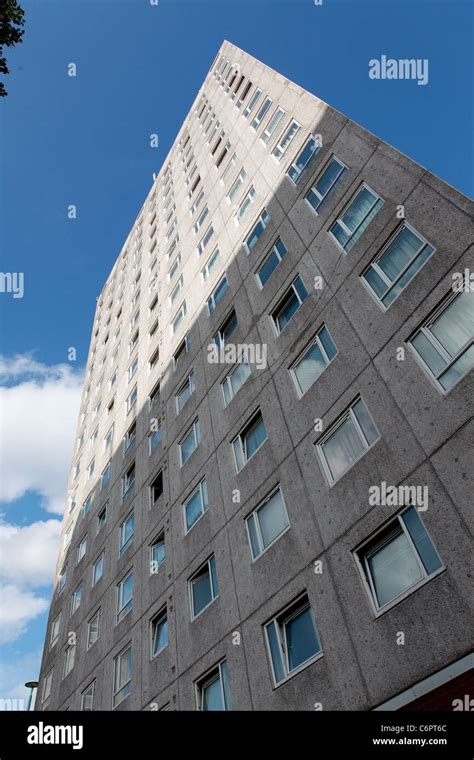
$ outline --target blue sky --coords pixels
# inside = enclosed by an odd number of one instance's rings
[[[0,622],[0,696],[23,696],[19,683],[37,675],[57,547],[58,523],[66,482],[81,385],[81,372],[86,359],[96,299],[151,184],[153,171],[158,171],[224,37],[323,99],[466,194],[472,194],[472,3],[441,0],[357,0],[324,0],[320,7],[311,0],[221,0],[217,2],[162,0],[155,7],[145,0],[22,0],[27,15],[24,43],[7,54],[12,72],[5,80],[9,95],[1,104],[1,160],[0,215],[3,272],[24,272],[24,298],[0,292],[0,326],[2,342],[0,365],[0,401],[8,413],[2,414],[2,489],[0,493],[0,587],[11,614]],[[372,81],[368,76],[368,61],[381,56],[429,59],[429,84],[420,87],[415,81]],[[150,148],[149,134],[159,134],[159,149]],[[77,349],[77,362],[67,362],[68,347]],[[77,64],[77,77],[67,77],[67,64]],[[68,219],[67,207],[77,205],[77,219]]]

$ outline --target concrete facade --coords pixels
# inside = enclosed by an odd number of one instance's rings
[[[465,657],[473,649],[469,588],[472,518],[468,496],[474,428],[468,419],[473,377],[467,373],[444,394],[407,344],[411,336],[452,289],[453,275],[473,266],[472,203],[464,196],[309,93],[226,41],[218,54],[135,223],[98,300],[63,529],[72,525],[71,542],[58,559],[58,576],[67,561],[66,583],[61,593],[54,589],[41,671],[36,709],[82,709],[82,693],[94,682],[93,710],[113,710],[114,658],[131,644],[131,691],[115,710],[197,709],[196,683],[225,658],[234,710],[369,710]],[[443,567],[392,605],[375,613],[353,552],[398,514],[403,506],[371,506],[368,488],[381,483],[428,486],[429,508],[420,514]],[[275,688],[263,626],[304,592],[308,595],[323,653]],[[383,310],[360,276],[403,222],[403,217],[435,250],[388,309]],[[379,432],[379,438],[345,474],[330,486],[314,446],[360,394]],[[221,386],[231,366],[208,361],[208,345],[233,308],[238,321],[231,343],[266,346],[266,367],[256,369],[225,408]],[[252,561],[245,519],[279,483],[291,526],[257,559]],[[385,202],[346,255],[328,232],[364,182]],[[301,398],[288,370],[324,323],[337,347],[337,355]],[[191,621],[189,580],[212,554],[216,560],[218,598]],[[268,439],[238,473],[231,443],[258,408],[263,417]],[[316,215],[305,198],[334,154],[347,169]],[[279,336],[270,316],[298,274],[309,294]],[[183,504],[204,477],[207,483],[209,508],[187,534],[184,527]],[[295,185],[286,174],[312,135],[321,135],[322,146]],[[279,236],[288,251],[262,289],[254,275]],[[151,658],[151,619],[167,607],[168,646]],[[117,624],[117,583],[133,569],[132,610]],[[180,467],[178,444],[196,418],[200,425],[200,442],[188,461]],[[132,545],[119,557],[120,525],[133,509],[135,523]],[[270,222],[249,254],[243,244],[264,207]],[[150,574],[150,544],[163,533],[167,555],[157,572]],[[272,153],[294,118],[301,126],[280,161]],[[225,272],[230,286],[210,316],[205,303]],[[193,370],[195,389],[178,415],[175,394]],[[241,226],[233,218],[252,184],[257,195]],[[87,623],[100,608],[99,639],[87,650]],[[162,441],[149,455],[150,419],[160,420]],[[122,501],[122,478],[135,461],[134,492]],[[286,112],[265,145],[261,139],[278,105]],[[163,470],[163,493],[150,508],[150,483]],[[206,282],[200,272],[217,244],[221,255]],[[74,668],[64,677],[64,649],[76,640]],[[247,175],[233,203],[226,196],[243,166]],[[273,103],[256,131],[250,125],[268,95]],[[104,551],[104,576],[92,587],[92,565]],[[201,256],[195,250],[212,220],[214,235]],[[174,335],[169,325],[185,299],[187,312]],[[136,442],[124,453],[123,437],[136,419]],[[257,87],[263,94],[247,120],[243,115]],[[71,615],[71,593],[83,584],[80,607]],[[187,334],[188,352],[176,365],[173,356]],[[207,203],[209,213],[197,235],[192,228]],[[57,642],[51,647],[51,626],[61,613]],[[137,385],[137,402],[127,414],[126,398]],[[182,262],[170,283],[168,273],[179,251]],[[169,297],[181,275],[184,285],[172,305]],[[87,535],[86,555],[77,563],[78,544]],[[98,515],[108,501],[106,524],[98,530]],[[110,460],[110,480],[101,488],[101,473]],[[148,396],[160,381],[159,399],[152,405]],[[194,216],[190,209],[203,188],[204,195]],[[43,700],[47,675],[51,674],[51,695]],[[129,382],[128,369],[138,356],[138,369]],[[103,440],[113,425],[113,442],[107,448]],[[227,142],[232,144],[218,168],[216,164]],[[89,479],[86,468],[95,456],[95,468]],[[167,255],[177,232],[180,237],[171,256]],[[226,133],[212,155],[220,130]],[[81,509],[90,492],[90,510]],[[139,327],[135,348],[128,347]],[[220,125],[208,146],[217,119]],[[235,165],[225,174],[235,152]]]

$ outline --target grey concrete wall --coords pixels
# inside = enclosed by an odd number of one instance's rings
[[[136,224],[127,240],[129,266],[122,286],[119,258],[99,300],[88,367],[97,342],[94,374],[84,423],[85,441],[77,493],[79,506],[92,489],[93,503],[89,516],[77,519],[69,554],[69,575],[64,593],[53,595],[40,681],[54,667],[51,698],[43,705],[38,691],[37,709],[80,709],[81,692],[95,678],[94,710],[112,709],[113,657],[132,642],[132,694],[116,709],[195,709],[194,681],[223,658],[227,658],[234,709],[306,710],[321,702],[324,709],[367,710],[467,653],[472,646],[468,586],[471,513],[468,506],[469,447],[474,434],[468,427],[470,380],[467,376],[443,397],[407,349],[404,362],[396,360],[396,351],[450,289],[452,274],[472,265],[472,209],[465,197],[307,92],[226,42],[221,50],[254,84],[258,86],[275,101],[263,125],[278,103],[288,112],[266,147],[252,129],[210,71],[144,206],[140,318],[139,371],[128,385],[131,304],[136,274],[132,269]],[[368,505],[368,487],[381,482],[429,485],[430,505],[423,519],[444,563],[444,571],[381,616],[375,618],[351,552],[398,509]],[[274,689],[261,626],[303,591],[308,593],[322,643],[323,657],[280,686]],[[395,213],[401,203],[408,220],[437,250],[385,314],[358,277],[399,223]],[[314,449],[316,417],[327,428],[359,393],[363,396],[380,432],[380,440],[336,483],[329,488]],[[269,367],[256,371],[225,409],[220,385],[230,367],[207,362],[207,344],[233,306],[239,319],[233,342],[267,345]],[[278,482],[283,490],[291,527],[268,551],[252,563],[244,519]],[[346,257],[339,250],[327,231],[363,180],[384,199],[384,206]],[[339,349],[336,358],[300,400],[287,369],[324,321]],[[162,176],[171,163],[185,288],[173,307],[169,302],[168,265]],[[205,194],[210,214],[196,237],[178,141],[188,127]],[[195,621],[190,620],[188,579],[212,553],[216,558],[220,595]],[[239,474],[235,470],[230,442],[257,407],[262,412],[269,440]],[[317,217],[303,198],[332,152],[348,166],[347,173]],[[233,146],[218,172],[195,111],[204,93]],[[311,294],[282,334],[276,337],[269,314],[298,273]],[[253,183],[258,197],[243,225],[236,228],[226,195],[242,164],[246,170],[245,190]],[[324,146],[296,188],[284,173],[311,133],[321,133]],[[185,536],[182,504],[203,477],[208,481],[209,510]],[[289,253],[262,291],[253,275],[279,234]],[[169,646],[155,658],[150,659],[150,620],[166,604],[168,608]],[[116,625],[116,584],[130,568],[134,574],[133,611]],[[104,389],[112,372],[111,355],[120,342],[116,388],[94,396],[94,386],[103,372],[96,369],[109,331]],[[184,467],[179,467],[178,442],[197,416],[201,425],[201,443]],[[293,115],[303,127],[280,163],[270,154]],[[272,221],[249,256],[242,243],[264,205]],[[164,529],[167,557],[157,574],[149,576],[150,543]],[[119,525],[133,507],[136,529],[132,546],[119,558]],[[106,490],[96,480],[108,460],[101,441],[114,423],[112,474]],[[204,302],[225,270],[231,287],[210,318]],[[174,394],[192,368],[197,390],[177,416]],[[76,662],[71,674],[62,679],[63,651],[69,631],[77,634]],[[136,462],[135,492],[122,504],[121,478],[132,460]],[[86,623],[100,606],[100,639],[86,652]],[[162,421],[162,442],[150,457],[148,451],[149,419],[156,416]],[[149,204],[155,189],[159,221],[156,247],[151,255]],[[204,285],[199,272],[217,242],[220,250],[219,265]],[[165,492],[150,509],[149,484],[162,467]],[[88,438],[99,423],[94,479],[86,483],[85,469],[93,453]],[[211,218],[216,234],[205,255],[198,257],[195,249]],[[176,336],[171,335],[169,324],[184,296],[188,313]],[[105,548],[106,558],[103,578],[91,589],[92,563]],[[172,354],[187,331],[191,351],[175,370]],[[124,456],[122,439],[135,415],[137,423],[136,446]],[[70,593],[82,581],[85,593],[79,611],[69,617]],[[239,158],[231,179],[223,186],[218,179],[234,150]],[[158,251],[158,290],[149,292],[149,263]],[[49,650],[50,624],[62,612],[59,643]],[[125,401],[135,383],[139,384],[137,409],[125,415]],[[110,507],[107,525],[97,534],[97,513],[108,498]],[[148,394],[161,377],[159,406],[149,410]],[[75,565],[76,546],[87,531],[87,557]],[[118,302],[122,302],[121,335],[113,344]],[[102,410],[96,421],[89,414],[101,394]],[[148,361],[158,345],[161,357],[151,372]],[[160,303],[150,315],[148,307],[157,291]],[[160,327],[151,338],[148,332],[158,314]],[[322,291],[312,288],[316,276],[323,277]],[[405,646],[395,643],[399,631],[405,632]],[[314,561],[322,560],[322,574],[314,573]],[[110,415],[106,406],[115,392],[115,405]],[[113,295],[109,326],[106,306]]]

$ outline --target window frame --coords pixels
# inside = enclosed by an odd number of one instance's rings
[[[182,503],[183,514],[184,534],[186,537],[192,530],[203,517],[209,509],[209,501],[207,481],[205,477],[203,477],[189,495]],[[192,524],[188,527],[186,508],[191,501],[198,492],[200,493],[201,510],[200,514]]]
[[[215,555],[211,554],[188,579],[188,587],[191,619],[191,623],[195,620],[206,610],[210,607],[215,600],[219,598],[219,593],[218,580],[217,583],[217,589],[214,588],[214,580],[211,566],[211,562],[214,561],[214,569],[217,580],[217,568],[215,560]],[[207,566],[207,573],[209,577],[209,581],[211,596],[210,600],[196,615],[194,608],[193,583],[202,575],[202,571]]]
[[[339,350],[325,322],[323,323],[314,335],[312,339],[306,344],[303,350],[299,353],[294,361],[290,365],[288,370],[294,385],[297,392],[298,398],[302,398],[313,386],[339,354]],[[321,371],[314,379],[304,392],[301,387],[296,374],[295,369],[310,351],[316,344],[326,362],[324,367]],[[330,359],[321,340],[320,335],[325,328],[336,350],[334,356]]]
[[[387,241],[365,269],[360,274],[359,278],[365,288],[373,299],[384,313],[395,303],[436,252],[436,248],[410,224],[404,219],[402,224],[392,233]],[[390,282],[388,277],[379,266],[378,262],[395,242],[404,229],[407,229],[420,240],[420,245],[415,256],[411,259],[399,273],[394,281]],[[396,285],[423,252],[426,247],[432,248],[431,252],[419,268],[406,283],[399,292],[387,306],[383,302],[378,296],[364,276],[372,267],[376,273],[388,288],[382,297],[385,298]]]
[[[397,514],[392,516],[358,545],[352,552],[353,558],[356,565],[361,582],[367,597],[372,614],[377,618],[384,614],[403,601],[446,570],[446,567],[442,560],[437,548],[418,510],[411,504],[401,509]],[[379,605],[371,571],[367,560],[396,538],[401,532],[407,540],[422,577],[383,605]],[[439,561],[439,567],[431,573],[427,572],[417,548],[403,519],[403,515],[411,509],[415,509],[433,550]],[[380,536],[378,542],[376,536]]]
[[[255,562],[273,546],[282,536],[290,530],[291,526],[281,485],[277,484],[265,498],[256,505],[245,519],[245,524],[252,563]],[[258,519],[258,513],[278,492],[280,493],[287,522],[286,527],[265,547],[261,531],[260,523]],[[255,557],[254,555],[249,525],[250,518],[253,518],[260,551]]]
[[[360,239],[377,215],[381,211],[385,204],[385,200],[377,193],[364,181],[357,188],[347,203],[343,207],[341,211],[331,223],[327,230],[328,234],[339,250],[342,254],[347,256]],[[376,198],[370,209],[365,215],[358,225],[356,229],[352,232],[345,224],[342,219],[347,213],[359,195],[365,188]],[[381,204],[370,221],[350,248],[347,250],[341,245],[332,231],[337,222],[343,229],[345,233],[349,235],[346,245],[352,241],[352,239],[357,233],[367,218],[373,211],[379,201],[381,201]]]
[[[331,487],[341,480],[382,438],[380,431],[361,395],[358,395],[343,412],[341,412],[325,432],[317,441],[315,445],[320,462],[329,487]],[[323,446],[341,426],[345,423],[347,419],[350,419],[360,441],[364,446],[358,457],[342,472],[335,478],[333,477],[324,452]],[[352,408],[361,400],[366,410],[370,417],[375,428],[378,433],[378,437],[369,445],[365,434]]]

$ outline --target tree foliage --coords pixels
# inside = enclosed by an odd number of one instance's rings
[[[12,47],[21,42],[24,32],[22,28],[24,25],[24,11],[19,4],[17,0],[0,0],[0,73],[4,74],[8,74],[9,70],[4,53],[4,47]],[[7,92],[3,83],[4,82],[0,82],[0,96],[6,96]]]

